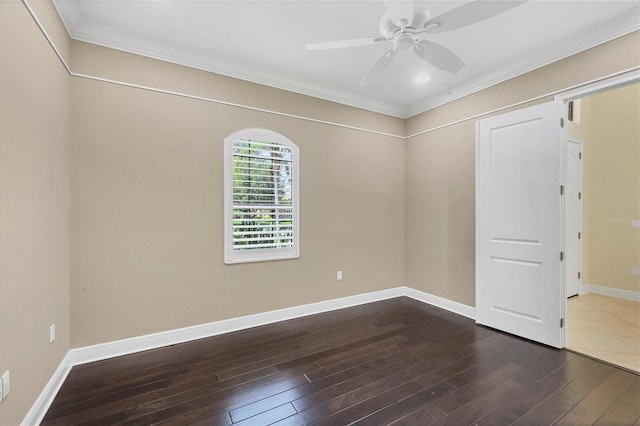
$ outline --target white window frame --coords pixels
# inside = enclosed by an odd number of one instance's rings
[[[299,189],[300,183],[299,174],[300,164],[298,147],[291,141],[282,135],[270,130],[253,128],[238,131],[224,139],[224,234],[225,238],[224,259],[225,264],[280,260],[298,258],[300,251],[300,204]],[[233,145],[235,141],[243,138],[285,145],[292,150],[292,213],[293,222],[292,226],[293,240],[292,248],[262,248],[247,250],[233,250],[233,212],[234,208],[233,199]]]

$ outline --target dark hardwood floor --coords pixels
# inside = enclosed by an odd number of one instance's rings
[[[43,425],[175,424],[220,425],[348,425],[405,425],[586,424],[623,425],[640,424],[640,376],[564,350],[556,350],[476,325],[473,320],[403,297],[288,321],[74,367],[45,417]]]

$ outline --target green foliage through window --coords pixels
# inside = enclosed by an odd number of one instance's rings
[[[239,250],[293,247],[293,195],[292,191],[293,167],[293,151],[286,145],[270,142],[242,138],[233,142],[233,250]]]

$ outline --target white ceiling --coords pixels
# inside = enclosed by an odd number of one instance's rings
[[[57,9],[72,38],[214,72],[405,118],[630,32],[640,29],[640,1],[530,1],[496,17],[464,28],[426,36],[431,40],[446,46],[458,54],[466,63],[466,67],[454,75],[425,64],[410,51],[400,51],[381,79],[370,86],[362,88],[357,85],[370,66],[389,48],[388,43],[334,50],[305,50],[305,44],[333,40],[379,36],[378,23],[385,9],[382,1],[285,1],[91,0],[54,0]],[[417,6],[427,9],[433,17],[466,3],[466,1],[420,1]],[[425,83],[415,83],[415,75],[425,70],[431,78]]]

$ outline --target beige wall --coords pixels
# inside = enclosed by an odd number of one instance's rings
[[[474,305],[474,123],[469,121],[406,140],[374,134],[81,78],[69,78],[22,5],[13,1],[0,3],[1,112],[0,173],[0,371],[12,369],[12,395],[0,405],[0,423],[16,423],[22,419],[69,347],[76,347],[280,308],[405,285],[469,305]],[[82,43],[68,41],[49,4],[36,3],[37,12],[74,71],[134,83],[397,134],[409,134],[638,65],[640,52],[637,32],[614,41],[407,120],[403,120]],[[301,150],[301,208],[302,212],[301,257],[295,260],[225,266],[223,262],[222,143],[226,135],[246,127],[263,127],[278,131],[297,143]],[[48,345],[48,326],[55,321],[58,334],[55,345]],[[344,281],[334,280],[337,269],[344,271]],[[69,180],[71,184],[71,210],[69,215]]]
[[[640,230],[631,228],[630,221],[639,219],[640,201],[640,84],[594,95],[590,100],[590,148],[588,153],[591,161],[585,165],[585,176],[589,183],[585,193],[583,209],[588,211],[590,220],[584,232],[589,235],[588,251],[589,275],[583,284],[593,284],[636,292],[640,291],[640,277],[631,275],[629,270],[633,266],[640,266]]]
[[[404,210],[404,142],[400,139],[111,84],[77,78],[72,81],[72,115],[74,120],[72,142],[72,347],[76,347],[399,286],[403,284]],[[223,139],[231,133],[249,127],[267,128],[283,134],[299,146],[301,158],[301,257],[296,260],[233,265],[223,264]],[[190,93],[218,96],[217,76],[194,70],[84,44],[74,44],[74,63],[78,64],[86,54],[93,59],[80,66],[85,70],[94,62],[101,65],[91,72],[114,77],[110,70],[118,69],[118,79],[173,89],[188,81]],[[334,118],[327,102],[266,88],[254,93],[255,85],[233,81],[239,91],[231,93],[235,102],[309,115],[392,132],[402,131],[403,121],[356,109],[334,105],[342,113]],[[344,281],[336,281],[336,270],[344,271]],[[151,72],[147,78],[140,68]]]
[[[69,292],[69,139],[68,91],[70,79],[22,4],[17,1],[1,1],[0,6],[0,373],[11,370],[11,393],[0,405],[0,424],[7,425],[20,423],[70,347]],[[56,324],[56,342],[49,344],[49,325]],[[53,10],[42,8],[43,17]]]
[[[475,304],[475,120],[471,120],[407,139],[406,150],[405,285],[471,306]],[[445,124],[537,97],[640,65],[640,35],[636,32],[445,105],[407,120],[407,134],[411,135]],[[528,107],[531,103],[519,107]]]
[[[283,113],[301,116],[403,136],[405,120],[299,94],[169,63],[73,40],[70,57],[73,71],[77,73],[187,94],[215,99]]]

